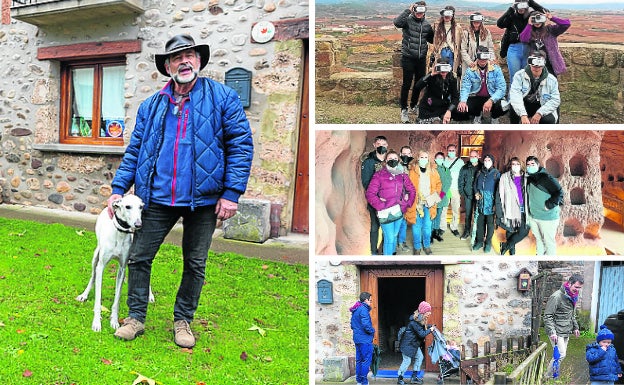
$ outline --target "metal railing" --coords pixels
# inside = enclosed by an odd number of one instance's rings
[[[65,0],[12,0],[12,4],[11,8],[16,8],[25,7],[47,3],[52,3],[61,2]]]

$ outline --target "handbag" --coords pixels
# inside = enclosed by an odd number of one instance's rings
[[[401,208],[399,204],[396,204],[392,206],[377,212],[377,216],[379,220],[380,224],[386,224],[391,223],[403,218],[403,214]]]

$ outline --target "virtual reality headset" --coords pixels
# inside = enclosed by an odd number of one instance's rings
[[[532,24],[533,23],[544,23],[547,21],[547,17],[545,15],[541,14],[538,14],[531,17]]]
[[[517,9],[528,9],[529,7],[529,6],[528,2],[520,1],[515,3],[514,6]]]
[[[444,63],[440,63],[435,65],[435,72],[442,73],[440,72],[445,72],[447,73],[452,71],[452,67],[450,64]]]
[[[527,63],[532,66],[540,67],[544,67],[546,63],[546,59],[540,56],[529,56],[527,59]]]
[[[443,10],[439,13],[444,17],[452,17],[454,15],[454,11],[452,10]]]
[[[476,57],[477,55],[477,60],[493,60],[494,58],[494,54],[490,52],[477,52]]]
[[[483,22],[484,18],[484,16],[479,14],[471,14],[469,18],[470,22],[476,22],[474,21]]]
[[[414,10],[415,13],[425,13],[427,8],[425,7],[427,6],[419,5],[415,7]]]

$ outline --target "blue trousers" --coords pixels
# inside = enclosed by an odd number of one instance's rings
[[[507,62],[509,74],[509,84],[511,84],[512,79],[516,72],[526,67],[527,63],[528,53],[528,45],[524,43],[514,43],[509,46],[507,57]]]
[[[417,211],[416,216],[416,223],[412,225],[413,243],[415,249],[420,249],[424,246],[425,248],[429,248],[431,241],[432,225],[432,221],[430,217],[430,213],[428,208],[424,208],[424,216],[421,218]]]
[[[401,244],[405,242],[406,240],[407,221],[406,221],[404,217],[401,221],[401,224],[399,229],[398,238],[398,243]]]
[[[185,320],[190,323],[194,317],[204,283],[206,262],[216,224],[215,206],[196,207],[193,211],[188,207],[170,207],[152,203],[143,211],[142,218],[143,226],[141,230],[135,233],[130,250],[128,265],[128,294],[127,303],[129,310],[129,316],[145,323],[147,310],[152,262],[160,246],[179,218],[183,218],[183,237],[182,242],[183,270],[181,283],[178,290],[174,307],[174,321]]]
[[[396,249],[397,241],[397,236],[403,219],[400,219],[393,222],[385,224],[380,224],[383,232],[383,251],[384,255],[393,255]]]
[[[355,357],[356,361],[356,382],[359,384],[366,385],[368,384],[368,380],[367,376],[372,362],[373,350],[373,343],[355,343],[356,353]]]
[[[413,376],[419,371],[424,357],[420,347],[416,350],[416,354],[414,358],[413,371]],[[398,375],[403,376],[407,370],[413,358],[402,354],[403,360],[398,371]]]

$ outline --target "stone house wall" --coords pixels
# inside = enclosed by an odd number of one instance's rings
[[[245,110],[252,128],[254,141],[254,156],[251,175],[245,197],[267,199],[282,206],[280,234],[290,229],[291,222],[303,73],[304,41],[297,39],[281,41],[273,40],[264,44],[253,43],[250,36],[252,25],[263,20],[275,22],[289,19],[308,18],[308,3],[289,0],[244,1],[222,0],[201,1],[182,0],[175,2],[160,0],[143,0],[144,13],[138,16],[117,17],[90,23],[65,23],[41,28],[16,20],[0,26],[0,59],[4,63],[0,83],[0,188],[1,202],[99,214],[111,192],[110,183],[121,159],[121,151],[109,151],[105,153],[71,152],[59,145],[60,64],[56,60],[37,60],[37,49],[45,47],[82,43],[137,39],[142,42],[141,52],[126,54],[125,101],[126,110],[124,140],[128,142],[138,107],[143,100],[163,87],[169,79],[159,74],[154,63],[154,54],[164,52],[164,43],[175,34],[190,33],[198,44],[209,44],[211,48],[210,61],[200,74],[223,83],[226,71],[239,66],[252,72],[251,106]]]
[[[529,294],[524,294],[516,290],[518,272],[525,267],[534,275],[537,271],[537,262],[509,262],[480,262],[444,265],[443,332],[448,341],[454,341],[471,349],[472,343],[477,343],[482,347],[484,342],[513,336],[530,335],[531,299]],[[315,332],[315,373],[318,378],[323,376],[323,359],[338,356],[354,356],[355,352],[350,325],[350,313],[348,309],[357,301],[360,291],[360,271],[354,263],[320,259],[315,262],[315,271],[314,282],[325,279],[333,283],[333,304],[319,304],[316,291],[313,291],[315,322],[314,328]]]

